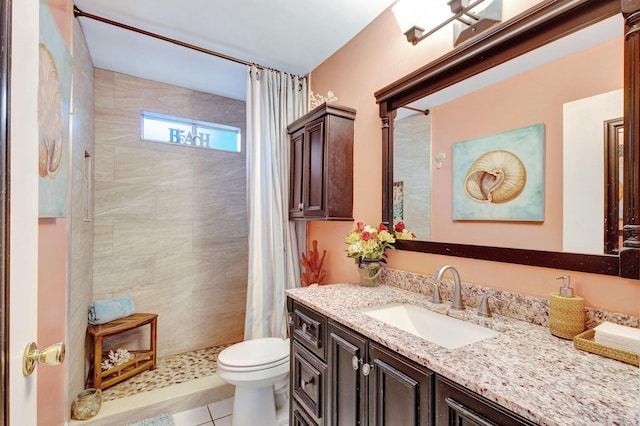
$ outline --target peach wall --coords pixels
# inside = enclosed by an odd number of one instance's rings
[[[70,46],[71,26],[71,20],[72,2],[69,0],[47,0],[47,3],[55,20],[68,47]]]
[[[66,217],[56,219],[40,219],[38,230],[39,245],[38,250],[38,331],[37,344],[39,349],[43,349],[57,342],[66,342],[67,290],[68,241],[67,237],[68,221]],[[67,361],[60,366],[50,366],[42,365],[38,367],[38,424],[62,424],[66,417],[66,381]]]
[[[68,344],[66,331],[67,319],[67,302],[69,250],[68,234],[69,228],[68,218],[40,219],[38,226],[38,338],[37,342],[38,348],[43,349],[54,343],[61,342]],[[66,396],[68,364],[68,359],[60,366],[53,367],[47,366],[38,367],[38,425],[63,424],[67,418],[67,400]],[[70,48],[71,0],[47,0],[48,5],[68,48]]]
[[[338,98],[337,103],[356,108],[354,156],[354,218],[374,225],[381,220],[381,132],[377,106],[373,93],[451,49],[451,34],[447,31],[440,31],[416,46],[411,46],[402,36],[390,8],[384,12],[373,22],[335,54],[314,70],[311,76],[311,87],[314,93],[326,94],[331,89]],[[550,292],[557,291],[559,282],[555,279],[566,271],[401,251],[390,251],[388,261],[388,267],[432,275],[436,269],[446,263],[455,265],[464,281],[545,298]],[[599,275],[570,272],[577,293],[585,297],[588,306],[640,316],[640,281]],[[318,240],[318,249],[327,249],[326,268],[328,272],[327,282],[357,282],[358,275],[352,259],[346,258],[343,238],[355,225],[350,222],[309,222],[309,241]],[[537,2],[508,2],[504,17],[510,17]]]

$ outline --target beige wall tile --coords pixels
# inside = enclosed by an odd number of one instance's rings
[[[73,49],[73,93],[71,123],[71,170],[70,189],[71,199],[69,281],[68,308],[67,361],[67,383],[68,401],[85,387],[85,381],[88,363],[85,348],[85,340],[87,321],[87,309],[93,297],[93,222],[85,222],[83,213],[85,204],[84,191],[84,156],[86,151],[92,158],[95,154],[94,135],[94,69],[82,30],[76,20],[72,23]]]
[[[96,168],[94,256],[94,297],[109,298],[127,294],[134,300],[137,312],[158,312],[158,351],[160,356],[243,340],[247,277],[246,162],[244,147],[241,154],[140,141],[140,111],[147,111],[238,126],[245,132],[245,102],[202,93],[96,69]],[[111,342],[125,347],[145,339],[135,334]]]
[[[95,184],[95,201],[96,205],[95,212],[95,217],[104,217],[124,219],[153,219],[156,215],[156,187],[152,185],[139,185],[122,183],[115,186],[112,182],[98,180]]]

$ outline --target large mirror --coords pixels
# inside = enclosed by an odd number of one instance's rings
[[[504,23],[428,65],[376,93],[383,122],[384,172],[383,221],[388,222],[404,221],[417,236],[417,241],[401,242],[397,248],[637,278],[640,259],[634,245],[637,234],[637,212],[628,212],[623,220],[624,205],[636,209],[639,195],[632,171],[637,169],[633,138],[624,138],[622,120],[625,110],[624,82],[625,48],[625,25],[619,0],[595,2],[575,1],[544,2],[516,18]],[[499,188],[508,188],[514,192],[500,199]],[[622,148],[627,139],[628,162]]]

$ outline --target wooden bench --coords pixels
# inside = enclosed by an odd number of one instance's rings
[[[104,324],[87,326],[87,331],[90,341],[90,359],[92,360],[90,376],[93,382],[92,386],[98,389],[104,389],[129,378],[145,370],[156,368],[156,358],[157,314],[137,313]],[[150,325],[150,350],[141,350],[129,351],[134,357],[133,359],[103,371],[102,364],[105,353],[103,353],[103,342],[104,338],[137,328],[146,325]]]

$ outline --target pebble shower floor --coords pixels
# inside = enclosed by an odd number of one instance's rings
[[[227,344],[199,350],[158,358],[156,369],[145,371],[129,379],[103,390],[103,401],[109,401],[176,384],[212,375],[216,370],[218,353],[232,344]]]

